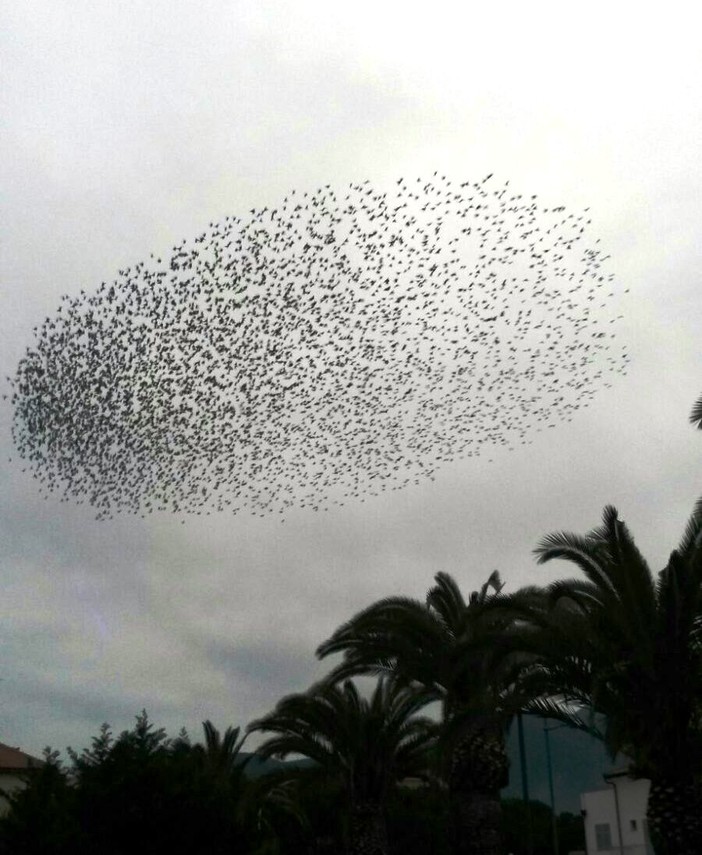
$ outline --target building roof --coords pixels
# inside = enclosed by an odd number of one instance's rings
[[[18,748],[13,747],[0,743],[0,771],[16,771],[37,768],[44,765],[44,761],[27,754],[23,752]]]

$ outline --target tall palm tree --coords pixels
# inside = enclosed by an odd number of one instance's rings
[[[427,702],[426,694],[392,679],[381,678],[369,700],[362,697],[350,679],[339,685],[323,682],[314,686],[306,693],[287,696],[280,701],[273,712],[249,725],[248,731],[264,731],[276,734],[265,741],[256,753],[265,758],[283,758],[292,753],[300,754],[316,763],[320,774],[341,785],[347,802],[349,825],[349,848],[352,855],[387,855],[388,849],[384,810],[385,801],[394,783],[401,778],[421,772],[426,766],[427,750],[433,740],[435,729],[431,721],[416,714]]]
[[[532,636],[544,655],[541,666],[533,669],[530,679],[546,696],[534,704],[544,713],[574,721],[568,705],[572,700],[586,707],[602,727],[602,735],[612,757],[620,753],[631,759],[631,773],[651,780],[647,819],[659,851],[671,855],[691,855],[702,852],[702,498],[696,506],[679,545],[656,580],[614,507],[605,507],[602,526],[583,536],[559,531],[544,538],[535,551],[540,563],[559,558],[575,563],[586,577],[555,582],[550,587],[551,618]]]
[[[690,422],[696,425],[698,429],[702,430],[702,397],[700,397],[695,404],[691,413],[690,418]]]
[[[513,618],[495,607],[503,586],[495,571],[479,591],[472,592],[467,603],[453,577],[439,572],[425,602],[403,597],[386,598],[363,610],[336,631],[316,652],[321,657],[343,651],[344,659],[332,672],[330,679],[340,679],[357,674],[397,674],[424,687],[431,698],[442,705],[441,745],[444,761],[442,775],[447,785],[452,817],[454,850],[461,855],[497,855],[500,851],[500,789],[508,783],[508,762],[505,745],[505,731],[516,706],[510,706],[509,681],[502,681],[506,668],[489,669],[486,647],[512,624]],[[524,589],[524,597],[535,596],[535,589]]]

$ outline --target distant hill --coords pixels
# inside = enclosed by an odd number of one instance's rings
[[[274,759],[263,759],[259,757],[253,752],[241,752],[240,755],[244,761],[248,758],[250,759],[246,768],[246,775],[251,778],[255,779],[287,767],[305,767],[313,765],[313,761],[305,759],[300,759],[281,761]]]

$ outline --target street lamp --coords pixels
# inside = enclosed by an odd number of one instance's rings
[[[533,855],[533,826],[529,792],[526,756],[522,712],[517,713],[518,736],[520,761],[522,780],[522,796],[527,818],[527,849],[528,855]]]
[[[559,724],[549,727],[545,719],[543,727],[545,741],[548,777],[550,797],[550,802],[552,813],[552,829],[553,855],[559,855],[559,843],[557,817],[555,807],[555,801],[552,764],[550,741],[549,732],[568,726],[565,724]]]

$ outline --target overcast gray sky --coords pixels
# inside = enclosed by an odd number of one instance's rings
[[[554,206],[587,207],[622,292],[619,339],[631,352],[631,367],[571,422],[533,436],[532,445],[453,463],[429,481],[324,513],[293,509],[285,521],[248,515],[178,518],[167,515],[96,522],[89,508],[40,499],[36,484],[17,461],[9,463],[11,407],[0,401],[0,740],[38,754],[44,745],[83,747],[104,720],[122,730],[143,706],[173,734],[183,725],[199,737],[201,720],[242,725],[269,710],[282,695],[305,688],[328,668],[315,662],[313,649],[356,610],[390,593],[423,596],[437,571],[449,571],[469,592],[497,567],[510,587],[564,576],[567,566],[537,567],[530,552],[543,535],[558,528],[584,532],[599,523],[604,504],[615,503],[656,571],[678,541],[701,488],[702,438],[686,421],[702,387],[702,292],[700,278],[702,71],[695,11],[690,3],[522,3],[292,2],[24,0],[4,7],[0,38],[4,55],[0,344],[3,382],[33,341],[32,327],[56,310],[61,295],[90,291],[128,266],[195,234],[211,221],[275,203],[289,192],[368,179],[378,184],[440,172],[462,182],[487,175]]]

